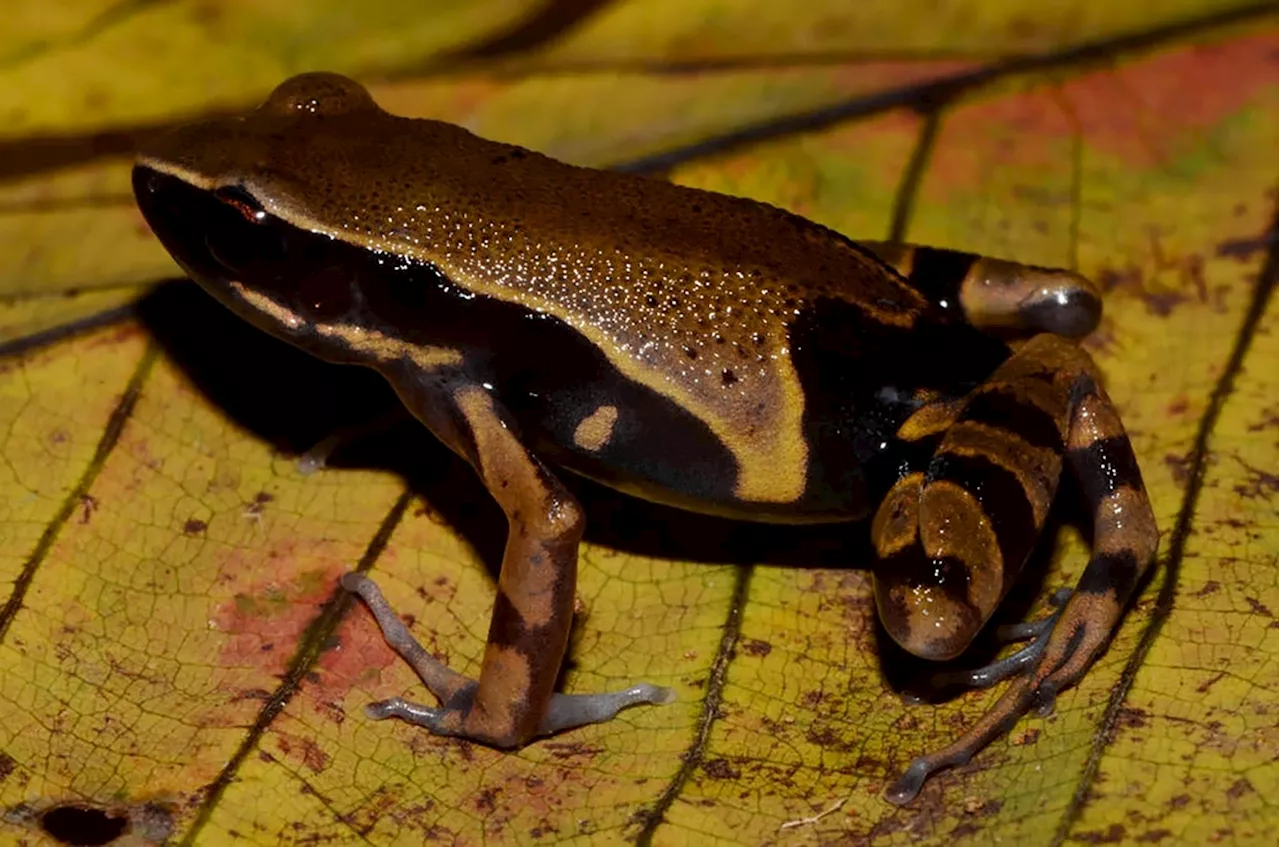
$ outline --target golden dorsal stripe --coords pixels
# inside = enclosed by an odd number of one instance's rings
[[[717,411],[706,398],[621,349],[616,340],[598,326],[574,318],[562,303],[527,289],[514,289],[447,265],[418,246],[404,245],[382,235],[356,237],[356,241],[367,248],[432,264],[455,285],[469,293],[520,305],[558,319],[588,339],[623,377],[651,389],[702,421],[734,457],[739,470],[734,495],[743,502],[786,503],[798,501],[805,491],[808,474],[808,446],[803,434],[804,398],[789,352],[775,356],[770,367],[775,396],[761,397],[770,415],[769,426],[759,427]],[[267,210],[294,226],[349,242],[354,234],[292,209],[284,209],[264,200]],[[168,171],[204,188],[197,178],[169,166]],[[773,339],[780,350],[787,350],[786,337]]]

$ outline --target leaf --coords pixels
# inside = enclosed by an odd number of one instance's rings
[[[1270,7],[1177,1],[1160,13],[1117,2],[1033,3],[447,3],[433,6],[385,1],[359,4],[31,4],[0,35],[0,405],[0,835],[6,841],[126,827],[141,840],[536,841],[948,842],[1274,843],[1277,782],[1276,498],[1276,23]],[[362,704],[388,695],[427,696],[335,581],[347,569],[370,567],[416,634],[464,673],[479,668],[504,524],[471,473],[414,426],[350,448],[340,466],[301,476],[297,454],[391,400],[376,378],[319,364],[241,324],[187,284],[154,285],[179,275],[132,207],[128,156],[138,137],[193,116],[250,107],[286,74],[322,65],[361,76],[392,112],[440,117],[583,164],[626,167],[782,205],[855,236],[916,240],[1082,270],[1107,289],[1104,325],[1088,340],[1133,438],[1163,533],[1159,566],[1100,661],[1048,718],[1029,716],[965,767],[938,775],[911,807],[893,808],[878,793],[914,755],[945,743],[986,710],[995,692],[909,706],[898,694],[903,670],[878,636],[868,574],[841,532],[737,525],[679,515],[582,485],[590,519],[567,690],[596,691],[643,679],[676,688],[678,699],[506,754],[364,717]],[[1064,528],[1011,615],[1035,614],[1034,592],[1073,584],[1088,555],[1076,532]]]

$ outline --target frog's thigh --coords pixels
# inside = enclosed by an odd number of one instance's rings
[[[888,628],[905,646],[922,655],[953,656],[989,615],[1023,562],[1048,511],[1064,453],[1094,513],[1092,558],[1034,659],[996,705],[964,735],[945,748],[915,760],[886,796],[897,803],[909,802],[931,772],[966,761],[1035,703],[1048,708],[1059,689],[1078,680],[1107,640],[1134,588],[1153,559],[1159,534],[1130,442],[1087,354],[1058,336],[1040,335],[1028,342],[967,399],[963,410],[946,429],[927,471],[901,479],[876,516],[872,532],[878,551],[897,567],[876,573],[877,597]],[[939,627],[949,616],[958,623]]]
[[[858,242],[892,267],[927,298],[943,307],[944,311],[959,309],[968,323],[985,330],[1000,330],[1021,334],[1048,332],[1071,338],[1083,337],[1095,329],[1101,315],[1101,298],[1096,286],[1086,278],[1070,270],[1038,267],[956,251],[887,242]]]
[[[962,652],[997,607],[1033,547],[1049,511],[1060,476],[1075,372],[1060,372],[1058,362],[1044,358],[1038,338],[1011,357],[984,383],[958,404],[926,406],[899,429],[899,440],[936,439],[937,444],[924,467],[901,478],[882,502],[871,528],[879,559],[875,569],[876,595],[882,621],[895,640],[910,652],[925,658],[948,659]]]

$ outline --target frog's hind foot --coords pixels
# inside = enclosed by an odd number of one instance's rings
[[[497,747],[514,747],[528,740],[503,734],[487,734],[470,719],[479,682],[452,670],[428,653],[409,631],[373,581],[358,573],[348,573],[341,578],[344,589],[359,596],[373,615],[387,642],[414,670],[426,686],[441,702],[441,707],[431,707],[396,697],[367,704],[366,713],[373,719],[398,718],[439,735],[465,737]],[[608,721],[624,708],[641,704],[666,704],[674,699],[672,690],[642,682],[620,691],[595,694],[574,694],[552,693],[536,734],[547,735],[587,724]]]
[[[1036,663],[1044,651],[1054,626],[1061,615],[1063,608],[1073,593],[1071,589],[1064,588],[1053,593],[1048,601],[1055,611],[1036,620],[1001,627],[996,630],[995,639],[1002,644],[1032,641],[1028,645],[1005,657],[975,669],[956,671],[941,671],[932,675],[929,682],[936,689],[958,686],[969,688],[988,688],[1004,680],[1025,672]]]
[[[904,805],[914,799],[930,776],[937,771],[966,764],[979,751],[992,741],[1007,733],[1022,716],[1033,709],[1044,715],[1051,713],[1058,691],[1079,680],[1108,639],[1122,609],[1112,599],[1078,587],[1064,607],[1036,624],[1050,628],[1036,636],[1032,644],[1009,657],[972,673],[991,672],[992,679],[982,687],[1011,676],[1017,678],[991,709],[962,736],[942,749],[916,758],[899,778],[886,789],[884,797],[896,805]],[[1096,556],[1081,579],[1081,587],[1106,562]]]

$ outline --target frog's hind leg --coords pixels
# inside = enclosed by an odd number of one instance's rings
[[[442,705],[433,708],[396,698],[372,704],[367,711],[374,718],[398,717],[441,735],[459,736],[500,748],[520,746],[536,737],[587,723],[610,720],[619,710],[633,704],[669,702],[670,691],[645,683],[614,693],[570,695],[553,692],[567,647],[573,615],[578,548],[584,525],[581,507],[571,493],[518,439],[515,426],[489,392],[475,383],[424,379],[413,373],[401,377],[394,369],[389,375],[405,403],[440,439],[470,462],[507,517],[509,530],[480,675],[474,680],[450,669],[430,655],[411,635],[372,581],[356,574],[344,577],[343,586],[360,596],[374,615],[388,642],[415,670]]]
[[[1024,336],[1047,332],[1070,338],[1084,337],[1095,329],[1101,317],[1102,303],[1098,289],[1090,280],[1070,270],[1034,266],[957,251],[888,242],[857,242],[895,270],[911,285],[937,306],[944,315],[949,314],[980,329]]]
[[[1127,436],[1087,354],[1060,337],[1044,334],[1031,339],[948,415],[921,409],[898,433],[903,440],[938,439],[927,469],[903,475],[882,504],[871,529],[877,550],[876,597],[886,629],[904,648],[925,658],[947,659],[963,651],[1003,598],[1033,546],[1054,497],[1064,458],[1073,469],[1093,512],[1094,534],[1092,558],[1046,637],[1039,638],[1014,666],[993,666],[992,673],[1018,676],[996,705],[962,737],[942,750],[917,759],[885,795],[894,803],[908,803],[933,771],[964,763],[1034,705],[1049,705],[1059,689],[1078,680],[1107,639],[1132,591],[1154,556],[1158,532]]]

